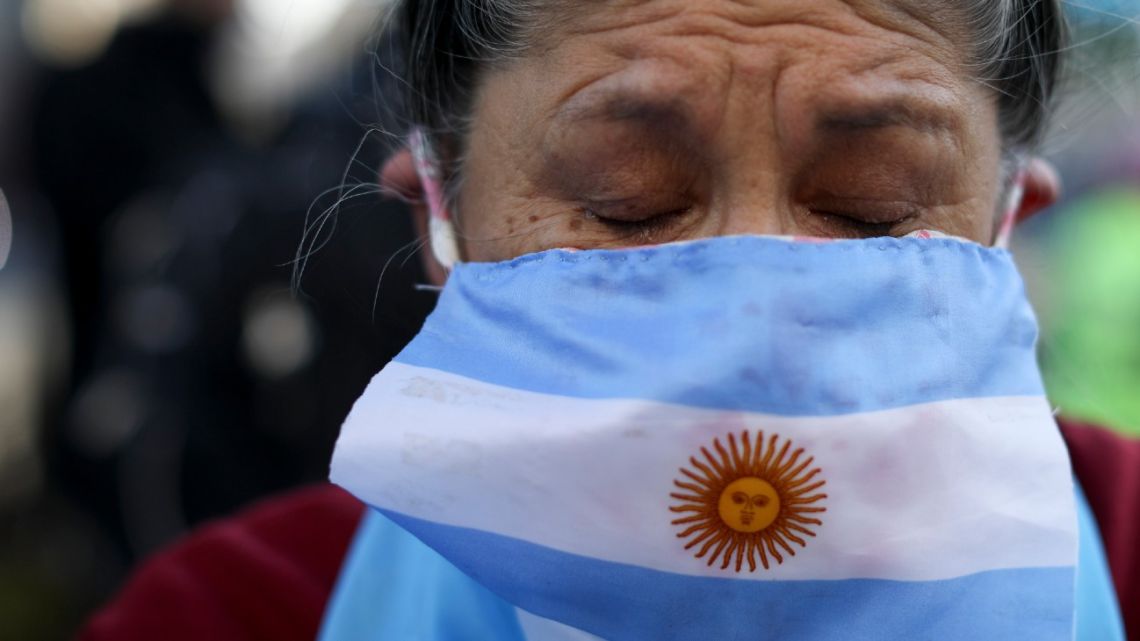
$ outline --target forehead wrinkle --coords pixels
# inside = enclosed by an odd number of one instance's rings
[[[738,44],[757,44],[738,31],[765,27],[794,26],[813,28],[848,36],[881,38],[882,34],[868,33],[834,20],[836,10],[849,12],[867,26],[911,39],[924,48],[933,47],[935,51],[926,50],[926,55],[933,54],[952,66],[963,63],[971,56],[964,50],[970,47],[962,21],[962,11],[955,6],[957,0],[822,0],[813,3],[802,0],[724,0],[718,2],[686,0],[619,0],[601,3],[596,0],[578,0],[557,4],[551,26],[546,32],[553,47],[566,38],[604,34],[682,20],[681,28],[671,35],[710,35]],[[690,22],[703,16],[714,20]],[[637,57],[637,53],[629,52],[629,57]]]
[[[906,16],[923,24],[932,30],[940,32],[939,26],[945,28],[956,24],[965,14],[955,1],[939,0],[888,0],[885,5],[889,10]]]
[[[926,91],[911,92],[912,82],[946,92],[950,87],[929,74],[906,73],[901,77],[891,69],[914,53],[910,48],[884,44],[874,56],[847,61],[844,75],[851,78],[882,73],[907,87],[896,86],[888,95],[867,92],[865,82],[835,84],[814,102],[810,128],[815,132],[867,130],[901,125],[926,134],[947,133],[957,142],[962,132],[946,100],[934,98]],[[702,96],[670,94],[656,90],[656,82],[642,78],[629,85],[596,86],[630,69],[624,67],[580,82],[555,103],[555,120],[567,123],[595,120],[655,125],[658,131],[668,131],[676,142],[691,142],[700,138],[694,101]],[[671,51],[643,52],[640,56],[630,50],[610,50],[628,62],[648,58],[662,58],[676,64],[682,63]],[[778,63],[771,89],[776,92],[786,67]],[[776,105],[779,101],[774,94],[769,104]],[[746,0],[736,0],[736,4],[751,4]],[[654,0],[642,0],[637,4],[645,4]],[[777,110],[772,110],[772,117],[777,119]]]

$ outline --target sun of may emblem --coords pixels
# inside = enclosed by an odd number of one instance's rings
[[[669,507],[678,517],[671,523],[679,528],[678,538],[688,539],[684,549],[699,548],[694,555],[699,559],[706,558],[709,566],[720,560],[722,570],[734,565],[739,573],[746,561],[750,572],[757,571],[757,560],[767,571],[771,560],[782,565],[785,551],[791,557],[796,553],[791,544],[806,547],[805,537],[817,536],[812,528],[823,524],[815,515],[827,511],[820,503],[828,496],[819,491],[825,484],[819,467],[812,467],[813,457],[805,456],[802,448],[792,450],[792,442],[773,433],[765,442],[764,432],[759,432],[754,443],[746,430],[739,437],[728,434],[726,448],[718,437],[713,443],[715,454],[702,446],[703,461],[690,457],[691,468],[680,468],[683,478],[673,481],[676,489],[670,496],[681,503]]]

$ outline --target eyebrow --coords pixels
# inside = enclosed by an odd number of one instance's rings
[[[592,120],[625,121],[654,124],[667,124],[690,129],[693,120],[690,108],[683,100],[649,95],[639,91],[613,90],[589,99],[582,105],[567,104],[560,115],[570,122]]]
[[[891,99],[870,104],[829,109],[818,114],[815,128],[827,131],[858,132],[857,131],[882,129],[899,126],[916,130],[923,133],[958,133],[957,120],[942,109],[922,107],[904,99]]]
[[[819,108],[814,117],[813,129],[817,132],[842,134],[874,131],[897,127],[903,127],[927,135],[948,135],[957,140],[960,134],[959,121],[948,111],[937,105],[895,94],[883,97],[867,99],[852,105],[833,105]],[[560,116],[568,122],[601,120],[670,128],[673,132],[693,139],[697,125],[689,105],[682,99],[648,95],[644,92],[618,89],[606,92],[586,100],[580,105],[567,104]]]

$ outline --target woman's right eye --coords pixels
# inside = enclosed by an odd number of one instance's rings
[[[603,208],[587,207],[580,208],[582,215],[588,220],[616,234],[622,239],[628,239],[637,235],[639,242],[647,243],[659,241],[661,236],[683,223],[693,211],[693,205],[686,204],[665,209],[639,209],[623,208],[618,211]]]
[[[618,214],[588,207],[581,208],[586,217],[617,229],[641,229],[668,224],[675,219],[690,212],[692,208],[691,204],[670,209],[653,211],[649,210],[635,213],[625,212]]]

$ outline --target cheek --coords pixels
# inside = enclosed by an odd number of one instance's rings
[[[557,206],[532,179],[533,170],[541,161],[539,146],[533,138],[542,128],[543,115],[535,106],[549,102],[549,97],[541,95],[551,83],[543,83],[529,77],[525,71],[495,71],[487,75],[476,99],[471,119],[472,123],[464,155],[463,180],[458,191],[456,211],[464,258],[470,261],[490,261],[505,260],[533,250],[533,238],[550,235],[552,229],[565,229],[569,222],[566,208]]]
[[[966,206],[956,210],[949,223],[956,230],[951,233],[985,245],[993,243],[1005,209],[1003,185],[1000,176],[1002,172],[1000,157],[995,155],[994,159],[979,164],[976,175],[968,190],[973,196]]]
[[[464,258],[469,261],[503,260],[512,257],[508,252],[516,239],[538,226],[549,224],[550,212],[540,212],[533,206],[536,194],[529,188],[525,179],[526,172],[519,166],[526,163],[525,157],[521,158],[511,151],[511,142],[498,135],[488,135],[485,126],[476,126],[471,133],[465,158],[463,179],[457,196],[455,212],[457,229]]]
[[[562,204],[553,202],[546,198],[487,191],[473,188],[469,197],[460,200],[461,211],[458,216],[457,227],[464,259],[473,262],[490,262],[507,260],[530,252],[573,245],[565,239],[576,237],[584,223],[583,219],[578,213]]]
[[[961,223],[972,231],[960,234],[983,244],[991,243],[1005,208],[1003,197],[1006,186],[1003,181],[1003,153],[1002,142],[999,132],[997,109],[987,89],[976,87],[970,103],[975,106],[971,115],[966,156],[972,162],[969,171],[964,174],[968,183],[961,190],[975,199],[973,205]]]

